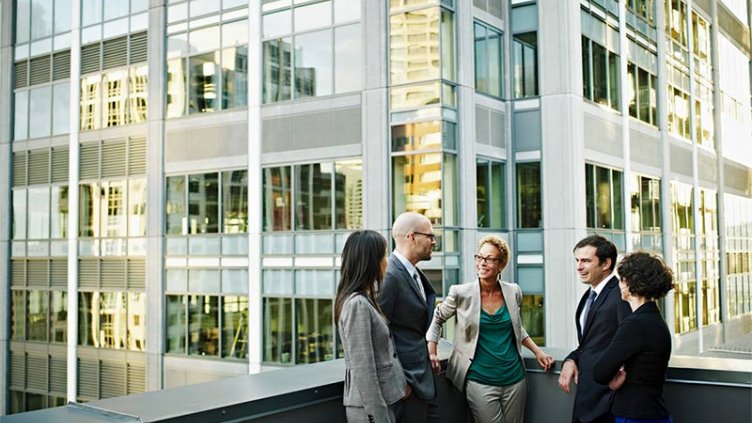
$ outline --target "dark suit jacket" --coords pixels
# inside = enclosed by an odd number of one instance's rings
[[[655,302],[651,301],[642,305],[623,321],[607,350],[602,355],[593,369],[594,378],[597,382],[607,384],[623,363],[627,374],[626,381],[615,394],[612,410],[614,415],[636,419],[655,419],[666,418],[669,414],[663,398],[663,390],[671,349],[671,336],[667,326],[662,318]]]
[[[597,383],[593,378],[592,369],[612,340],[620,323],[632,312],[629,305],[621,299],[621,295],[618,285],[618,278],[614,276],[608,280],[601,283],[607,283],[601,292],[596,298],[585,324],[584,331],[580,327],[579,318],[588,298],[589,292],[585,292],[581,299],[577,309],[575,317],[578,333],[579,347],[568,355],[567,359],[572,359],[577,364],[579,372],[573,411],[573,421],[581,421],[588,422],[610,411],[610,403],[612,392],[606,384]]]
[[[412,387],[414,395],[425,400],[434,399],[436,391],[425,339],[433,314],[436,295],[434,290],[425,275],[418,270],[427,297],[424,301],[412,277],[397,257],[390,255],[388,262],[388,267],[379,294],[380,307],[389,321],[389,325],[392,332],[398,357],[404,370],[407,381]]]

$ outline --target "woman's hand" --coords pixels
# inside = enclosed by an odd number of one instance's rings
[[[441,364],[437,352],[437,343],[430,341],[427,344],[428,352],[431,365],[433,372],[438,375],[441,370]]]
[[[554,358],[550,355],[539,349],[535,354],[536,359],[539,364],[544,370],[545,372],[549,371],[552,367],[554,363]]]
[[[625,381],[627,376],[625,371],[624,366],[621,366],[618,372],[614,376],[611,380],[608,385],[611,390],[616,391],[621,388]]]
[[[406,383],[405,386],[405,393],[402,399],[406,399],[411,396],[411,395],[413,391],[411,385],[408,383]]]

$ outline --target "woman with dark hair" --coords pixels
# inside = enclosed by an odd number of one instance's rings
[[[609,384],[610,388],[616,391],[612,406],[612,412],[616,417],[615,423],[668,423],[672,422],[663,397],[663,387],[671,351],[671,335],[654,300],[662,298],[673,288],[673,277],[672,272],[659,257],[643,252],[635,252],[624,256],[617,269],[620,279],[621,298],[628,303],[633,311],[620,325],[609,346],[596,364],[593,370],[594,379],[600,384]]]
[[[402,367],[397,357],[387,322],[378,304],[376,293],[385,273],[387,264],[387,242],[380,233],[369,230],[353,232],[346,240],[341,257],[341,275],[335,302],[335,318],[345,354],[346,370],[343,399],[348,422],[395,422],[394,406],[409,393]]]

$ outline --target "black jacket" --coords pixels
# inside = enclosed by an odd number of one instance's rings
[[[607,385],[596,382],[593,376],[592,369],[612,340],[620,324],[631,312],[630,305],[622,300],[617,277],[613,276],[608,280],[601,283],[607,283],[592,305],[593,310],[585,324],[584,330],[580,331],[579,317],[588,298],[589,293],[585,292],[579,303],[575,318],[578,331],[579,347],[567,356],[577,364],[579,372],[573,411],[573,421],[590,421],[609,412],[611,405],[612,392]]]
[[[612,409],[614,415],[637,419],[656,419],[668,417],[669,413],[665,405],[663,394],[663,387],[671,351],[671,335],[655,303],[651,301],[642,305],[623,321],[610,345],[593,368],[594,376],[597,382],[607,384],[623,363],[627,375],[626,380],[620,389],[616,391]]]
[[[407,381],[412,387],[414,395],[424,400],[432,400],[436,395],[436,389],[427,349],[425,337],[432,319],[436,295],[434,290],[425,275],[418,270],[426,296],[424,300],[410,274],[396,256],[390,255],[388,262],[388,267],[378,297],[381,309],[389,321],[389,326],[392,332],[397,354],[404,370]]]

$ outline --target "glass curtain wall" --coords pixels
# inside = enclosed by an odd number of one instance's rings
[[[672,181],[671,188],[674,264],[675,285],[674,298],[675,333],[680,334],[697,328],[696,304],[697,298],[697,285],[696,262],[694,244],[693,189],[691,185]]]

